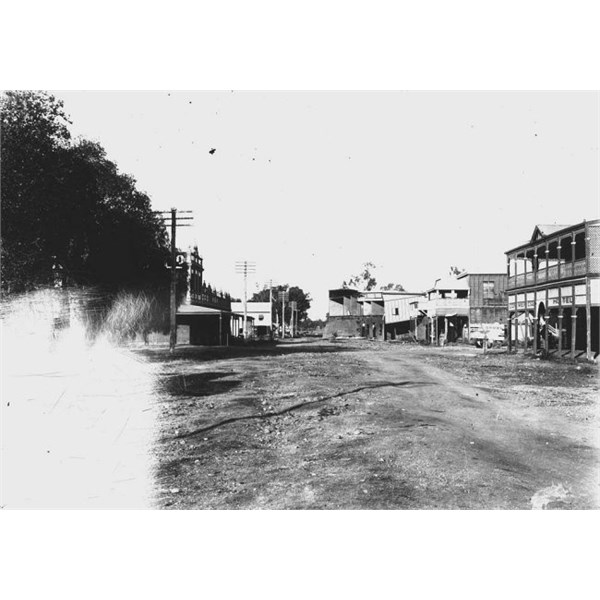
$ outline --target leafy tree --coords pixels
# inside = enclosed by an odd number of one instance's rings
[[[79,154],[73,159],[80,164],[73,171],[79,178],[71,188],[77,190],[81,199],[80,206],[92,199],[92,204],[80,213],[79,224],[80,235],[74,232],[84,253],[75,252],[75,260],[81,259],[81,273],[89,280],[110,289],[135,288],[159,288],[168,285],[168,274],[164,264],[170,259],[165,229],[152,211],[148,196],[136,190],[134,178],[119,173],[115,165],[106,158],[104,150],[100,146],[87,142],[83,142],[73,150]]]
[[[365,291],[373,290],[377,284],[377,282],[373,272],[376,268],[376,265],[371,262],[367,262],[363,264],[363,270],[358,274],[353,276],[347,281],[342,282],[344,287],[355,287]]]
[[[381,287],[381,290],[386,291],[401,291],[399,292],[405,291],[404,287],[400,284],[389,283]]]
[[[58,230],[62,220],[57,212],[60,195],[61,176],[59,167],[61,152],[68,147],[70,136],[67,126],[68,122],[61,103],[49,94],[33,92],[6,92],[0,100],[0,159],[1,163],[0,188],[2,195],[2,254],[3,288],[16,291],[35,283],[50,283],[52,276],[52,253],[46,243],[49,232]]]
[[[302,324],[302,333],[309,335],[320,334],[324,328],[326,323],[325,320],[321,319],[313,320],[307,317]]]
[[[307,319],[308,310],[311,304],[311,299],[309,294],[304,292],[301,288],[294,286],[291,287],[287,284],[283,285],[272,287],[273,306],[272,309],[272,317],[275,321],[275,315],[281,315],[281,303],[278,298],[278,291],[288,291],[289,295],[285,308],[285,317],[286,323],[290,323],[291,313],[290,301],[296,301],[298,314],[298,323]],[[253,294],[251,301],[268,302],[270,298],[269,287]]]
[[[122,289],[168,290],[169,273],[165,266],[169,253],[165,228],[152,211],[148,196],[137,190],[135,179],[119,172],[100,145],[84,140],[71,141],[68,129],[69,121],[59,100],[44,92],[6,92],[0,100],[1,120],[2,259],[3,269],[2,289],[6,292],[17,292],[52,283],[58,270],[65,284],[92,284],[112,292]]]

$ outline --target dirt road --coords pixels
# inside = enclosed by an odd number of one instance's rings
[[[186,347],[167,359],[163,351],[144,351],[144,357],[162,364],[159,408],[161,432],[156,479],[158,506],[167,508],[380,509],[597,508],[599,443],[597,423],[598,373],[597,366],[542,363],[511,356],[482,355],[473,349],[434,349],[381,343],[304,341],[274,347],[215,349]]]

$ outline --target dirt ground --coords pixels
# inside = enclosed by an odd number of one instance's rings
[[[162,349],[138,350],[147,359],[160,365],[159,421],[160,425],[156,474],[158,507],[176,509],[519,509],[542,508],[590,509],[599,507],[598,366],[484,352],[473,347],[430,348],[406,344],[359,341],[330,341],[305,339],[269,346],[223,348],[181,347],[171,357]]]

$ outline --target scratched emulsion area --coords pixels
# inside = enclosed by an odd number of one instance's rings
[[[2,347],[1,472],[0,504],[5,508],[67,509],[90,508],[151,508],[153,504],[153,470],[152,449],[155,439],[154,366],[135,358],[129,351],[111,344],[106,336],[100,335],[92,342],[86,338],[85,317],[78,313],[71,295],[68,322],[56,325],[57,303],[66,303],[61,291],[48,290],[23,297],[2,309]]]

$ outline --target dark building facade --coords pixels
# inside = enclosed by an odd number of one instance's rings
[[[198,249],[194,248],[186,254],[188,279],[188,286],[187,295],[183,303],[178,307],[176,316],[177,324],[189,327],[189,343],[193,345],[227,345],[232,341],[231,328],[232,317],[234,314],[231,309],[231,296],[217,291],[205,283],[203,276],[204,270],[202,257],[198,253]]]
[[[507,326],[507,296],[506,291],[508,278],[506,273],[466,273],[459,276],[459,280],[466,278],[468,282],[469,294],[468,324],[469,330],[468,338],[471,339],[479,334],[487,335],[493,326],[503,333]]]

